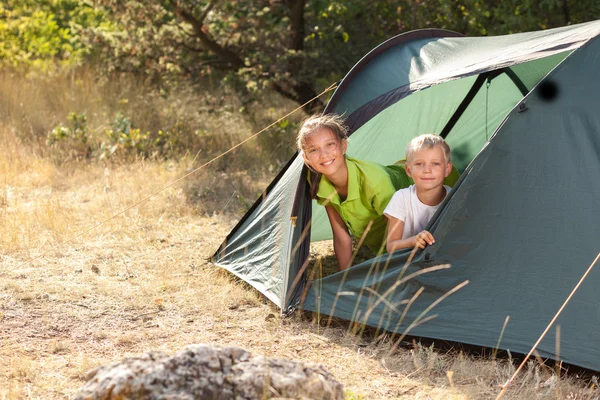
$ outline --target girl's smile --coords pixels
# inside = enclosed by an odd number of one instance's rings
[[[333,177],[343,171],[345,173],[346,166],[344,156],[347,146],[347,142],[339,138],[330,129],[319,129],[306,138],[303,154],[304,159],[311,168],[327,177]]]

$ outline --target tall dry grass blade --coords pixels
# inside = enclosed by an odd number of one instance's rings
[[[593,381],[589,389],[589,395],[587,399],[588,400],[592,400],[595,392],[596,385]]]
[[[313,219],[309,220],[300,237],[295,245],[292,250],[290,259],[291,258],[293,258],[304,240],[308,234],[310,229],[312,225],[312,220]]]
[[[415,327],[419,325],[422,318],[432,309],[438,304],[446,298],[468,284],[470,280],[466,280],[459,284],[441,296],[425,309],[402,334],[401,336],[397,341],[392,347],[390,354],[394,351],[400,343],[408,334]]]
[[[560,326],[558,323],[556,327],[555,348],[555,354],[556,358],[555,363],[555,372],[557,380],[556,386],[557,388],[557,398],[560,399],[562,398],[561,387],[561,372],[560,349],[560,341],[561,331]]]
[[[404,320],[405,317],[408,312],[408,311],[412,305],[424,290],[424,287],[421,287],[415,293],[408,302],[405,308],[404,309],[402,314],[399,319],[394,328],[394,333],[391,338],[391,342],[394,342],[395,337],[397,336],[396,332],[399,328]]]
[[[402,284],[416,277],[427,273],[450,268],[450,264],[441,264],[439,265],[425,268],[415,272],[397,281],[380,296],[378,301],[372,306],[368,308],[364,318],[368,318],[372,312],[382,301],[384,299],[395,291],[396,288]],[[366,323],[366,319],[364,322]]]
[[[410,275],[395,282],[383,295],[378,295],[379,299],[372,305],[368,307],[366,312],[364,316],[363,327],[366,327],[369,318],[373,310],[384,300],[387,302],[385,299],[388,295],[392,295],[395,289],[400,285],[415,277],[426,273],[444,269],[450,268],[450,264],[444,264],[436,266],[430,267],[418,271]],[[404,312],[400,320],[396,325],[396,330],[400,325],[407,310],[406,306]],[[417,292],[420,294],[424,288],[422,288]],[[411,299],[413,302],[415,297],[413,295],[413,299]],[[377,333],[381,326],[378,327]],[[381,323],[381,317],[380,319],[380,325]]]
[[[322,258],[320,258],[318,264],[318,275],[319,289],[319,293],[322,293],[322,287],[323,267]],[[320,331],[321,313],[319,311],[317,314],[317,332],[320,333]],[[316,309],[320,309],[321,300],[319,295],[318,303],[319,305]]]
[[[388,308],[395,312],[399,313],[401,312],[396,306],[386,299],[381,296],[381,294],[380,294],[373,289],[367,287],[364,289],[380,299],[380,303],[384,303]]]
[[[285,304],[287,304],[291,296],[299,282],[302,278],[308,266],[310,261],[309,257],[307,257],[302,266],[296,275],[290,287],[287,292],[285,300]],[[310,229],[312,221],[309,221],[306,226],[302,233],[300,239],[299,237],[298,243],[300,243],[305,239]],[[290,259],[294,257],[295,253],[300,245],[298,244],[294,247]],[[300,301],[300,306],[304,302],[306,290]]]
[[[331,309],[329,313],[329,317],[327,325],[329,326],[332,320],[333,315],[336,307],[340,292],[345,282],[350,269],[350,267],[365,239],[367,234],[372,226],[372,221],[370,221],[360,239],[356,249],[353,253],[351,258],[350,263],[344,270],[344,272],[334,299]]]
[[[322,288],[320,285],[316,286],[311,285],[307,285],[307,291],[312,287],[315,293],[316,312],[318,325],[320,325],[320,321],[321,315],[320,311],[321,309],[321,292]],[[311,282],[315,280],[315,275],[320,268],[322,264],[322,257],[317,257],[319,258],[315,261],[315,265],[309,273],[308,281]]]
[[[495,361],[497,355],[498,349],[500,345],[505,329],[509,321],[510,317],[508,314],[507,317],[506,317],[500,334],[496,345],[493,351],[492,356],[492,361]]]
[[[381,276],[385,276],[390,264],[392,255],[394,253],[388,253],[384,266],[384,267],[381,272]],[[381,326],[383,326],[385,317],[385,312],[383,312],[379,323],[377,327],[377,330],[374,336],[377,337],[379,333]],[[379,280],[375,288],[375,290],[378,294],[384,280],[382,279],[380,280]],[[391,311],[387,311],[388,315],[388,321],[386,326],[389,326],[393,313]],[[383,244],[380,250],[381,252],[383,249]]]
[[[369,270],[368,275],[371,279],[371,284],[378,281],[379,269],[380,263],[377,258],[372,260]],[[374,301],[377,301],[377,297],[378,293],[376,291],[368,290],[369,294],[366,303],[368,309]],[[363,335],[367,326],[366,324],[363,324],[359,333],[359,337]],[[379,330],[381,323],[381,317],[380,321],[377,326],[377,330]],[[371,288],[364,285],[365,289],[369,289]],[[379,283],[381,283],[381,280],[379,280]],[[375,335],[377,335],[377,331]],[[383,312],[382,315],[383,318]]]
[[[545,329],[517,369],[511,377],[505,383],[502,387],[501,391],[495,400],[498,400],[502,398],[507,390],[509,385],[519,372],[525,364],[539,344],[543,339],[553,324],[571,299],[582,283],[589,274],[593,267],[596,263],[600,257],[600,253],[599,252],[594,260],[587,269],[576,285],[562,305]]]
[[[311,288],[310,281],[311,283],[311,274],[309,271],[309,275],[307,278],[307,284],[304,288],[300,299],[300,303],[301,307],[303,305],[307,295],[308,295],[308,292]],[[301,273],[304,273],[310,263],[310,259],[308,258],[307,258],[304,263],[301,269]],[[298,281],[299,280],[300,272],[297,277]]]
[[[436,318],[440,315],[437,314],[433,314],[429,316],[422,319],[417,322],[417,321],[413,322],[407,329],[398,339],[392,346],[392,347],[388,353],[388,356],[392,356],[391,355],[398,347],[404,338],[408,335],[408,331],[414,329],[414,328],[419,326]]]

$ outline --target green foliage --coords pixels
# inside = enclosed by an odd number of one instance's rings
[[[102,15],[95,9],[86,3],[75,0],[4,0],[0,6],[0,65],[9,66],[16,68],[29,67],[37,70],[48,71],[53,69],[55,65],[64,66],[79,65],[90,52],[91,48],[81,40],[80,31],[89,27],[102,27]]]
[[[206,90],[207,79],[211,86],[229,86],[243,96],[245,102],[259,99],[266,89],[273,90],[302,105],[334,81],[338,80],[368,51],[388,38],[408,30],[431,27],[448,29],[470,35],[494,35],[549,28],[600,18],[600,3],[595,0],[517,0],[466,0],[459,3],[442,0],[375,0],[368,2],[361,0],[238,0],[234,1],[132,0],[5,0],[0,7],[0,63],[17,68],[25,66],[48,71],[57,64],[65,66],[78,65],[87,60],[98,61],[106,73],[121,71],[141,75],[167,89],[180,83],[196,85],[198,90]],[[304,107],[309,112],[317,111],[324,103]]]
[[[91,153],[91,149],[88,143],[89,137],[89,131],[87,127],[87,119],[85,113],[79,114],[72,112],[67,115],[68,125],[59,124],[48,133],[47,140],[47,144],[52,147],[58,147],[63,150],[67,150],[70,154],[76,156],[77,158],[86,157]]]
[[[130,156],[147,158],[150,157],[168,157],[175,153],[181,153],[187,150],[181,143],[182,139],[190,135],[190,132],[183,132],[187,127],[173,127],[169,129],[159,129],[153,132],[140,129],[135,127],[132,120],[119,111],[115,116],[114,120],[111,124],[111,129],[105,130],[105,139],[101,141],[99,147],[94,153],[101,159],[106,158],[118,153],[122,156]]]
[[[366,399],[366,397],[360,394],[354,392],[348,389],[346,391],[345,389],[344,396],[345,400],[362,400]]]
[[[87,119],[85,113],[79,114],[72,112],[67,115],[68,123],[58,125],[49,132],[47,138],[47,143],[50,147],[55,148],[63,152],[68,151],[70,155],[79,158],[87,158],[91,156],[103,159],[116,155],[123,157],[148,157],[165,156],[169,149],[172,149],[178,137],[178,132],[158,130],[155,134],[136,128],[130,119],[119,111],[111,123],[111,129],[105,130],[104,137],[99,140],[94,140],[87,126]]]
[[[567,0],[514,0],[508,1],[486,0],[471,0],[457,3],[439,0],[418,3],[412,7],[411,14],[417,25],[421,27],[428,26],[453,30],[471,36],[500,35],[558,27],[592,20],[600,18],[600,3],[592,0],[571,1]]]
[[[119,112],[116,115],[114,120],[111,124],[111,129],[105,130],[106,141],[102,141],[96,153],[100,159],[111,156],[119,150],[126,153],[146,155],[151,145],[150,132],[142,132],[139,128],[135,128],[129,118]]]
[[[194,1],[168,0],[157,2],[150,0],[98,0],[103,10],[120,29],[111,31],[92,29],[89,37],[99,46],[101,57],[107,70],[136,71],[145,74],[153,81],[165,83],[180,80],[196,83],[208,75],[236,89],[250,99],[270,88],[299,103],[307,101],[325,87],[339,79],[368,51],[388,38],[407,30],[431,27],[448,29],[471,35],[503,34],[548,28],[600,18],[599,2],[591,0],[570,1],[564,0],[515,0],[509,1],[487,0],[467,0],[459,3],[442,0],[422,1],[375,0],[368,2],[361,0],[282,0]],[[316,111],[307,106],[307,111]]]

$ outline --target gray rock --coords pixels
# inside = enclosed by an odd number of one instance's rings
[[[307,364],[292,360],[261,357],[253,357],[244,349],[232,347],[225,348],[203,345],[191,345],[172,356],[159,352],[151,352],[140,356],[127,358],[120,363],[104,366],[88,373],[88,381],[78,392],[76,400],[92,399],[97,400],[109,399],[182,400],[193,399],[228,400],[284,398],[291,399],[316,399],[331,400],[344,399],[343,386],[321,365]]]

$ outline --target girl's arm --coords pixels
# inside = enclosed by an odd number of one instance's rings
[[[352,257],[352,239],[343,220],[336,210],[331,206],[326,206],[325,208],[332,228],[333,234],[334,250],[340,270],[344,270],[350,266]]]
[[[396,218],[386,215],[388,222],[388,231],[386,244],[386,248],[389,253],[400,249],[411,248],[417,246],[423,250],[428,244],[432,245],[435,241],[432,234],[429,232],[424,230],[417,235],[407,238],[402,237],[403,234],[404,222]]]

